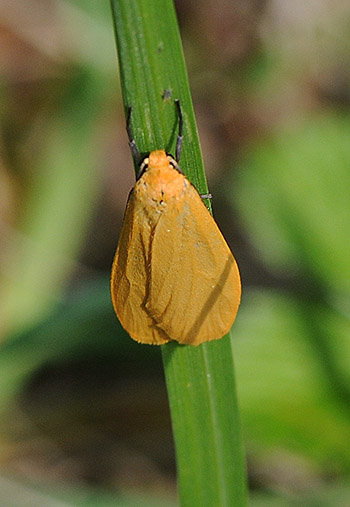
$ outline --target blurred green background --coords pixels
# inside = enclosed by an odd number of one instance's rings
[[[84,505],[176,505],[174,452],[159,348],[136,345],[121,329],[110,304],[108,278],[128,193],[135,180],[125,130],[109,1],[77,0],[2,0],[0,7],[0,281],[0,506],[43,505],[47,506]],[[243,280],[243,300],[232,334],[252,505],[346,506],[350,504],[350,320],[350,39],[349,35],[350,9],[348,1],[252,0],[191,2],[178,0],[176,4],[215,216],[237,259]]]

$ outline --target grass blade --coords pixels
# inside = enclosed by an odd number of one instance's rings
[[[222,340],[205,344],[195,348],[171,343],[162,347],[163,360],[169,397],[176,449],[181,504],[191,506],[246,506],[245,462],[241,436],[237,403],[231,342],[230,337],[226,335]],[[173,3],[169,0],[111,0],[116,32],[124,106],[133,106],[132,127],[134,136],[141,153],[163,148],[174,155],[177,130],[177,117],[173,99],[180,98],[184,115],[184,143],[180,166],[201,193],[207,193],[206,183],[188,82]]]

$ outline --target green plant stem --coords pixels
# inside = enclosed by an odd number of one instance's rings
[[[246,506],[245,463],[238,412],[231,340],[227,335],[223,339],[193,347],[172,343],[162,346],[162,353],[170,405],[175,442],[181,506]],[[174,8],[172,0],[111,0],[115,26],[124,104],[125,109],[132,105],[132,129],[140,152],[144,154],[156,149],[164,149],[174,155],[178,121],[173,99],[180,98],[184,116],[184,141],[181,162],[181,168],[201,193],[208,193],[206,183],[188,82]]]

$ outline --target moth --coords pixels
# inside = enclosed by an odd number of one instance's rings
[[[181,344],[196,345],[222,337],[229,332],[237,313],[241,296],[241,283],[237,263],[215,221],[205,205],[202,197],[193,185],[184,175],[179,166],[183,135],[183,119],[180,101],[175,100],[180,123],[176,146],[176,157],[166,153],[163,149],[152,151],[142,161],[130,127],[131,106],[127,116],[127,130],[131,151],[140,168],[136,183],[129,195],[119,241],[112,268],[111,279],[111,295],[114,309],[122,325],[132,338],[141,343],[161,345],[173,340]]]

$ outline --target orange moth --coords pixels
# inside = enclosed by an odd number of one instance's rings
[[[139,174],[136,183],[129,196],[118,246],[113,264],[111,278],[111,293],[114,309],[122,325],[132,338],[138,342],[161,345],[173,340],[183,344],[198,345],[204,342],[220,338],[228,333],[235,319],[240,301],[241,290],[240,277],[236,262],[224,238],[202,199],[197,190],[182,173],[178,165],[182,144],[182,115],[180,103],[177,99],[176,104],[179,116],[179,133],[176,145],[176,159],[162,150],[153,151],[141,161]],[[140,156],[130,128],[131,109],[129,107],[127,125],[130,146],[134,158],[139,162]]]

